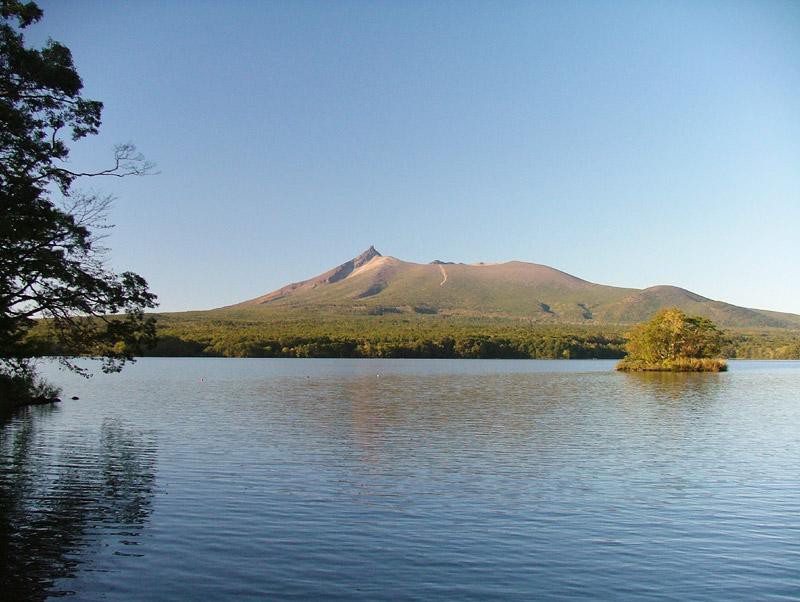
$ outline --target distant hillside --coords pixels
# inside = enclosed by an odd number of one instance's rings
[[[232,306],[200,313],[219,319],[275,320],[284,315],[321,315],[344,318],[356,315],[391,315],[395,317],[433,315],[444,317],[515,319],[544,324],[612,325],[637,323],[645,320],[662,307],[677,307],[690,314],[708,317],[724,328],[800,328],[800,315],[745,308],[709,299],[693,292],[673,286],[656,286],[641,290],[595,284],[547,266],[518,261],[495,264],[469,264],[435,261],[429,264],[413,263],[382,255],[372,246],[364,253],[316,277],[290,284],[270,293]]]

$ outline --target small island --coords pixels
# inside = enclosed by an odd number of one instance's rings
[[[627,356],[618,363],[616,369],[622,371],[718,372],[727,370],[727,362],[719,357],[722,341],[722,333],[711,320],[698,316],[689,316],[676,307],[657,312],[650,321],[636,326],[630,334],[626,346]]]

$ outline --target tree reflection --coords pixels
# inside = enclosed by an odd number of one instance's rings
[[[629,372],[624,374],[627,384],[634,390],[636,395],[646,398],[651,398],[660,402],[666,402],[682,400],[695,400],[702,399],[705,403],[714,398],[716,393],[724,381],[725,375],[716,373],[666,372]]]
[[[102,540],[127,553],[128,547],[134,545],[152,510],[156,463],[156,445],[154,436],[127,428],[116,420],[106,419],[101,425],[99,437],[85,431],[65,433],[56,441],[51,441],[46,431],[48,419],[59,407],[42,407],[28,408],[0,425],[0,587],[6,600],[41,600],[54,595],[70,594],[57,586],[59,580],[74,577],[78,567],[86,561],[85,552],[96,542]]]

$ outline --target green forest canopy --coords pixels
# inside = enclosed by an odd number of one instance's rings
[[[557,324],[538,324],[516,319],[458,318],[430,315],[396,316],[304,317],[300,314],[270,321],[256,321],[228,319],[195,313],[158,315],[158,342],[155,348],[145,351],[145,355],[158,356],[261,357],[369,357],[448,358],[535,358],[548,359],[579,358],[618,359],[624,357],[629,325],[607,326]],[[720,354],[726,358],[800,359],[800,331],[777,329],[729,330],[722,334]],[[45,324],[41,324],[31,338],[48,347]],[[57,353],[59,348],[49,346],[51,352]]]

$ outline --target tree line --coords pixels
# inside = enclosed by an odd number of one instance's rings
[[[174,357],[387,358],[500,359],[618,359],[624,357],[634,326],[534,325],[517,325],[487,321],[446,322],[442,321],[406,322],[381,318],[343,320],[254,322],[214,319],[179,319],[165,316],[159,319],[157,342],[152,348],[137,350],[136,355]],[[800,359],[800,331],[761,330],[747,331],[721,331],[714,351],[721,357],[751,359]],[[29,344],[38,348],[40,353],[54,355],[70,352],[48,337],[46,324],[42,323],[31,335]]]

